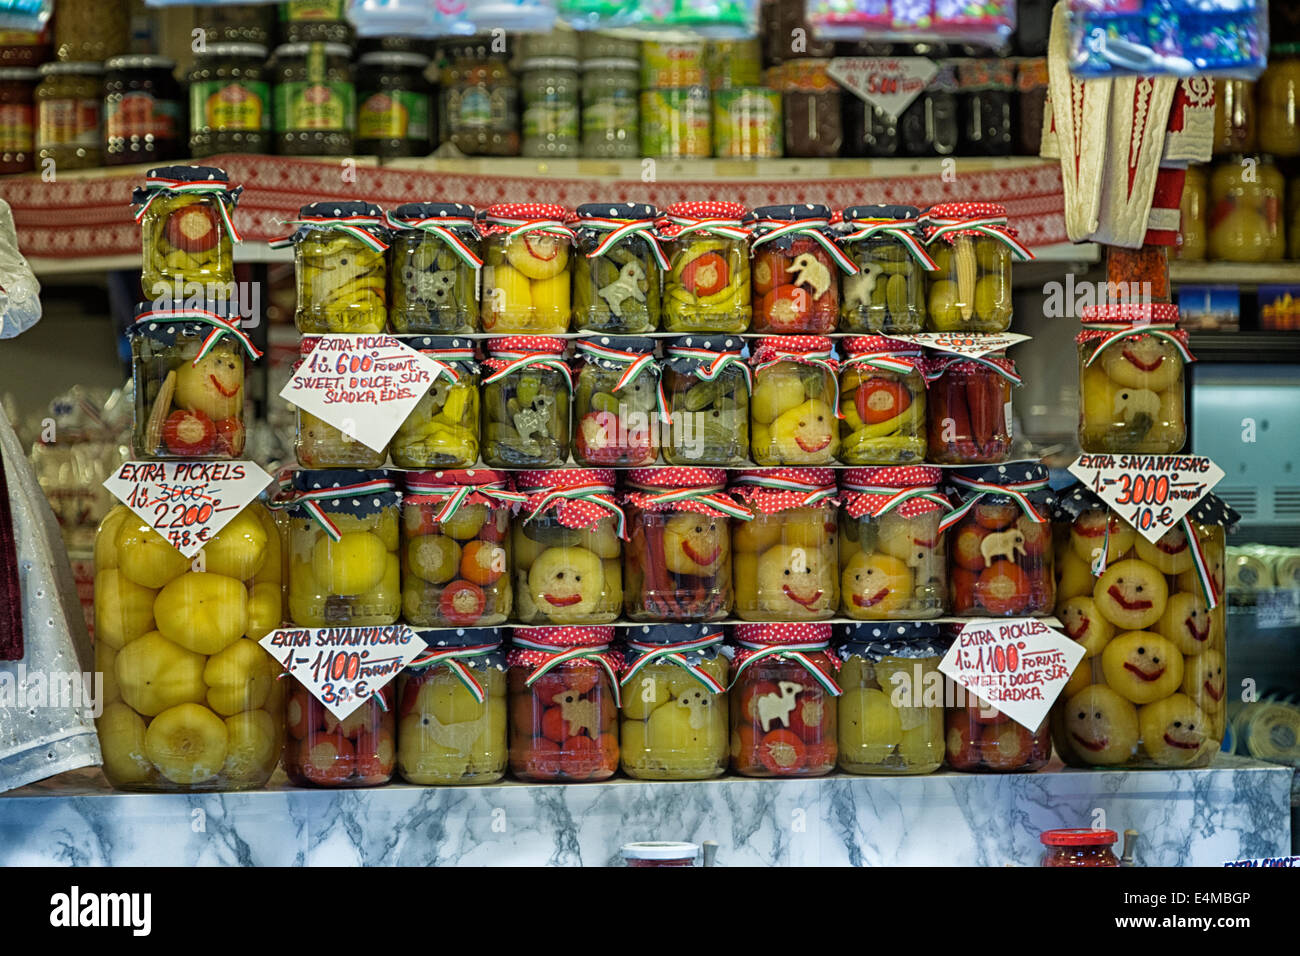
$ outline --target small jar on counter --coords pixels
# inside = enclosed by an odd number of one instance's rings
[[[543,468],[560,466],[568,460],[570,445],[570,409],[573,387],[571,371],[562,356],[567,345],[562,338],[514,336],[487,340],[488,355],[483,364],[487,371],[482,382],[482,396],[484,429],[483,458],[489,466],[499,468]]]
[[[927,253],[917,207],[901,205],[851,206],[843,210],[839,242],[859,271],[844,277],[840,300],[839,329],[846,332],[920,332],[924,324],[926,312],[926,274],[937,270],[937,266]]]
[[[126,55],[107,60],[104,90],[105,164],[111,166],[176,158],[187,154],[185,142],[184,95],[173,73],[175,61],[162,57],[149,55]]]
[[[830,211],[827,206],[814,204],[790,204],[755,208],[744,221],[751,231],[751,275],[755,305],[752,331],[782,335],[796,333],[828,334],[834,331],[839,317],[839,280],[841,271],[852,277],[859,269],[838,246],[835,232],[830,225]]]
[[[574,362],[575,390],[573,406],[574,428],[573,455],[579,464],[612,467],[634,467],[652,464],[657,457],[661,416],[666,417],[659,367],[654,355],[655,342],[651,338],[602,336],[577,342]]]
[[[938,268],[929,273],[927,329],[941,332],[1006,332],[1010,327],[1012,312],[1012,264],[1015,259],[1030,260],[1034,256],[1017,238],[1016,230],[1008,226],[1006,208],[998,204],[977,202],[973,203],[945,203],[932,206],[925,214],[925,230],[928,253]]]
[[[480,311],[484,331],[497,333],[508,332],[562,334],[568,331],[572,314],[570,294],[571,290],[573,231],[566,223],[572,214],[563,206],[544,203],[508,203],[489,206],[479,215],[484,263]]]
[[[394,330],[400,333],[469,333],[477,330],[479,316],[478,287],[481,247],[474,206],[460,203],[405,203],[387,215],[387,222],[394,231],[389,252],[390,317]]]
[[[37,121],[36,146],[41,163],[52,159],[56,170],[93,168],[100,165],[103,141],[101,120],[103,67],[98,62],[48,62],[40,68],[41,81],[35,91]]]
[[[674,203],[667,208],[660,223],[660,232],[667,245],[670,266],[664,277],[663,304],[663,329],[674,332],[745,332],[752,321],[751,274],[748,243],[749,229],[741,223],[749,212],[743,205],[725,202],[697,201]]]
[[[337,43],[312,42],[283,44],[275,50],[271,69],[275,78],[274,95],[275,148],[277,153],[284,155],[351,156],[356,120],[356,95],[348,46]]]
[[[831,61],[822,59],[796,59],[768,69],[767,85],[780,93],[782,104],[784,154],[788,157],[831,158],[839,156],[844,140],[841,87],[827,73]]]
[[[36,152],[35,148],[37,127],[35,92],[40,73],[37,69],[25,67],[0,67],[0,174],[11,174],[32,171],[36,165]]]
[[[1040,865],[1044,867],[1118,867],[1120,864],[1111,847],[1118,839],[1118,835],[1114,830],[1104,829],[1080,828],[1076,829],[1056,829],[1044,831],[1039,837],[1045,848]]]
[[[635,59],[600,58],[585,60],[582,65],[582,157],[587,158],[616,159],[641,156],[638,132],[639,122],[639,65]]]
[[[669,340],[663,365],[663,384],[669,419],[667,436],[662,449],[663,456],[670,464],[721,467],[740,467],[749,461],[749,412],[751,376],[742,354],[743,341],[738,338],[700,335]]]
[[[525,60],[520,65],[520,85],[522,97],[522,156],[554,158],[576,157],[579,153],[581,130],[579,117],[580,89],[578,60],[566,57],[538,57]]]
[[[286,714],[287,733],[283,759],[285,772],[292,784],[302,787],[351,788],[385,785],[393,779],[396,761],[395,683],[389,682],[341,718],[324,705],[315,694],[295,678],[290,678]]]
[[[215,43],[208,46],[206,53],[197,56],[187,76],[189,93],[190,151],[196,157],[227,153],[270,153],[272,119],[270,75],[266,68],[267,47],[252,43]]]
[[[138,209],[142,233],[143,263],[141,285],[146,296],[169,300],[178,306],[191,295],[186,283],[206,283],[206,298],[223,297],[234,281],[233,245],[239,240],[231,218],[243,188],[231,185],[227,172],[216,167],[195,165],[174,165],[149,169],[145,186],[134,191],[133,202]]]
[[[796,465],[824,465],[833,463],[839,450],[837,365],[832,340],[821,336],[770,336],[755,342],[751,359],[754,385],[750,405],[750,438],[753,461],[762,466]]]
[[[390,443],[390,453],[395,466],[414,469],[435,468],[471,468],[478,461],[480,444],[479,383],[480,373],[472,340],[443,336],[402,336],[401,341],[439,364],[439,371],[428,389],[398,428]]]
[[[292,244],[294,248],[297,297],[295,324],[299,332],[363,334],[384,332],[388,326],[387,279],[388,224],[382,208],[370,202],[317,202],[301,207],[298,218],[287,223],[295,228],[291,235],[273,243],[277,246]]]
[[[844,340],[845,357],[840,367],[839,387],[841,405],[839,462],[852,465],[900,464],[925,460],[927,444],[926,421],[926,383],[921,349],[883,336],[856,336]]]
[[[1012,388],[1021,382],[1015,366],[1002,349],[974,358],[939,351],[925,362],[925,374],[930,386],[928,397],[927,434],[928,460],[943,464],[995,463],[1005,460],[1010,451],[1013,426]]]
[[[1269,156],[1231,156],[1215,166],[1210,178],[1208,254],[1210,259],[1237,262],[1273,261],[1283,259],[1286,253],[1286,232],[1283,217],[1285,180]]]
[[[488,43],[478,41],[454,45],[441,75],[442,121],[439,125],[447,140],[467,156],[517,156],[520,152],[518,85],[508,66],[506,52],[495,52]]]
[[[669,265],[654,229],[660,214],[655,207],[644,203],[622,202],[618,203],[586,203],[577,207],[574,228],[577,254],[574,260],[573,293],[574,322],[577,329],[622,335],[652,332],[658,329],[661,312],[661,277]]]
[[[434,135],[432,105],[433,87],[425,77],[430,58],[417,53],[378,51],[363,54],[358,61],[356,80],[357,106],[355,146],[358,153],[384,157],[423,156],[428,154],[437,141]]]

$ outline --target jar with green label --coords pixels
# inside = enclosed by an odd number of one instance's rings
[[[350,62],[350,49],[344,44],[312,42],[284,44],[275,50],[273,72],[276,82],[274,93],[275,144],[277,152],[284,155],[319,155],[342,156],[351,154],[356,114],[356,98]]]
[[[582,155],[587,158],[632,158],[640,155],[637,129],[639,118],[638,98],[639,94],[638,65],[634,59],[607,58],[588,60],[583,63],[582,102]]]
[[[541,57],[524,61],[521,68],[523,155],[538,157],[561,157],[576,156],[579,148],[579,80],[577,60],[563,57]]]
[[[358,62],[357,81],[358,108],[355,145],[359,153],[386,157],[426,155],[430,151],[432,140],[432,86],[424,76],[430,61],[428,57],[416,53],[379,51],[364,54]]]
[[[353,30],[346,18],[347,0],[289,0],[278,4],[280,36],[282,43],[323,42],[349,44],[353,41]]]
[[[480,39],[448,50],[450,61],[441,72],[441,127],[446,137],[460,152],[470,156],[481,155],[516,156],[520,150],[517,82],[508,66],[506,52],[495,52],[485,39]]]
[[[710,128],[710,91],[702,86],[684,88],[645,89],[641,94],[641,148],[644,156],[656,158],[707,158],[711,155],[712,143]]]
[[[187,75],[190,97],[190,151],[195,158],[224,153],[270,153],[271,109],[270,86],[266,69],[267,47],[250,43],[220,43],[209,45],[206,53],[197,57]]]
[[[761,87],[741,87],[714,91],[712,95],[713,107],[713,132],[716,156],[729,158],[768,158],[782,156],[782,102],[779,92]]]

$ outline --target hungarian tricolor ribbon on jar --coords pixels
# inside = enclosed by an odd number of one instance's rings
[[[364,205],[367,212],[331,215],[308,213],[306,209],[330,205],[326,203],[318,203],[301,210],[298,218],[283,221],[282,225],[294,227],[292,232],[269,243],[271,248],[285,248],[293,243],[300,229],[307,228],[338,232],[355,238],[372,251],[381,253],[388,251],[389,245],[385,240],[388,224],[384,211],[377,205],[353,203],[347,205]]]
[[[949,474],[947,479],[963,500],[961,504],[939,521],[939,531],[943,532],[958,522],[986,496],[1005,497],[1011,499],[1029,520],[1041,524],[1049,521],[1049,516],[1040,511],[1031,500],[1031,495],[1048,491],[1049,487],[1045,469],[1041,469],[1043,476],[1019,481],[1010,478],[994,481],[956,473]],[[1015,462],[1004,466],[989,466],[981,470],[985,471],[998,468],[1012,468]]]
[[[614,497],[614,472],[609,469],[574,469],[521,471],[515,474],[516,490],[525,496],[524,509],[528,512],[524,522],[531,521],[553,508],[561,524],[571,528],[591,528],[604,518],[613,516],[618,537],[626,540],[626,515]]]
[[[658,213],[652,206],[631,203],[607,204],[591,203],[578,207],[576,225],[579,230],[590,230],[594,233],[602,234],[591,250],[586,253],[587,258],[595,258],[607,254],[621,242],[630,239],[640,239],[645,241],[655,262],[661,270],[668,270],[670,265],[657,233]],[[608,215],[595,215],[594,210],[598,207],[608,211]],[[636,216],[636,212],[644,212],[643,216]]]
[[[1014,364],[1003,352],[999,351],[980,356],[972,356],[941,352],[924,360],[922,366],[923,373],[927,386],[939,378],[951,368],[966,364],[988,368],[1015,386],[1021,385],[1023,381]]]
[[[850,218],[846,215],[843,221],[844,232],[840,235],[840,242],[846,244],[880,238],[896,240],[925,271],[935,271],[939,268],[928,253],[916,219],[874,218]]]
[[[486,700],[485,690],[468,663],[503,664],[504,660],[501,654],[502,641],[498,630],[493,628],[466,628],[453,631],[443,630],[417,631],[417,635],[428,644],[428,649],[409,664],[407,669],[414,672],[445,666],[480,704]]]
[[[847,357],[840,360],[840,369],[856,365],[861,365],[906,376],[914,372],[920,373],[927,387],[930,381],[924,376],[923,349],[918,346],[910,346],[904,343],[884,336],[870,335],[850,337],[844,340],[843,346]]]
[[[750,223],[753,238],[750,245],[755,249],[765,244],[789,237],[809,238],[819,245],[845,274],[854,275],[860,271],[857,265],[839,246],[832,234],[830,217],[809,217],[797,219],[756,218]]]
[[[471,340],[440,336],[398,336],[398,340],[426,356],[435,367],[434,382],[445,375],[452,383],[459,381],[460,375],[455,366],[476,363],[476,356]]]
[[[465,264],[476,270],[482,267],[483,261],[466,240],[477,238],[477,221],[474,207],[458,203],[430,204],[417,203],[400,205],[396,210],[385,213],[385,223],[394,230],[415,230],[423,232],[443,242]],[[430,214],[430,207],[438,210],[438,214]]]
[[[484,363],[492,372],[483,379],[482,385],[491,384],[509,375],[535,366],[551,369],[560,373],[571,395],[573,390],[572,370],[562,357],[566,342],[561,338],[533,336],[508,336],[488,340],[487,345],[489,356]]]
[[[832,630],[831,625],[817,623],[795,624],[746,623],[735,626],[735,647],[734,668],[729,688],[734,688],[743,672],[756,663],[769,659],[783,660],[798,664],[831,696],[837,697],[843,694],[834,674],[837,662],[828,652]],[[828,664],[823,667],[818,658],[824,659]]]
[[[827,468],[765,468],[732,472],[730,489],[758,511],[769,514],[793,508],[812,506],[830,500],[833,504],[838,490],[834,470]]]
[[[277,479],[279,490],[268,504],[277,509],[301,509],[318,523],[332,542],[341,540],[342,534],[329,515],[330,511],[353,511],[360,508],[369,514],[386,504],[396,504],[398,488],[385,471],[294,471],[287,469]],[[333,509],[324,507],[323,502],[337,502]],[[361,499],[373,496],[373,501],[368,503]]]
[[[827,336],[793,335],[789,336],[769,336],[761,340],[754,350],[750,360],[755,374],[781,362],[790,362],[818,367],[830,375],[830,391],[834,398],[834,414],[836,418],[843,418],[839,404],[839,389],[837,384],[838,364],[832,340]]]
[[[663,239],[684,239],[701,235],[730,240],[746,240],[750,234],[750,229],[741,222],[748,211],[742,204],[712,201],[685,201],[670,205],[658,222],[659,234]]]
[[[437,504],[439,507],[433,519],[440,524],[451,520],[460,508],[466,505],[483,504],[490,506],[502,503],[522,504],[528,497],[511,489],[510,476],[502,471],[478,470],[444,470],[407,473],[404,477],[404,502],[414,504]]]
[[[212,311],[194,308],[170,309],[149,309],[137,313],[133,323],[138,326],[153,324],[184,323],[200,323],[211,327],[200,346],[199,350],[192,363],[195,367],[227,333],[238,340],[250,358],[255,360],[261,358],[263,353],[257,349],[250,336],[240,328],[238,320],[229,318]]]
[[[575,348],[579,354],[610,367],[624,366],[619,379],[614,387],[614,391],[620,391],[629,386],[643,374],[648,374],[655,379],[655,391],[657,408],[660,419],[665,422],[670,422],[670,415],[662,384],[661,370],[652,351],[643,352],[620,349],[595,340],[580,340]],[[616,337],[603,337],[607,340]]]
[[[552,670],[565,665],[592,666],[601,668],[608,677],[616,707],[621,705],[619,674],[620,662],[610,650],[615,628],[607,626],[570,626],[518,627],[513,629],[508,660],[510,666],[532,666],[524,685],[531,689],[535,683]]]
[[[160,197],[186,195],[211,196],[217,200],[215,206],[223,226],[233,243],[243,242],[231,215],[243,190],[243,186],[232,186],[225,171],[215,167],[193,166],[171,166],[152,169],[147,173],[144,187],[133,190],[132,203],[135,207],[134,218],[137,223],[141,221],[154,201]]]
[[[1030,249],[1018,240],[1016,230],[1009,226],[1006,208],[1000,204],[975,202],[937,203],[925,212],[923,224],[927,246],[941,239],[951,243],[961,237],[985,237],[994,239],[1010,249],[1014,257],[1022,261],[1033,260],[1035,256]]]
[[[1106,348],[1119,340],[1149,336],[1169,344],[1181,357],[1185,363],[1195,362],[1195,358],[1189,350],[1187,332],[1177,327],[1180,309],[1171,303],[1118,303],[1087,307],[1082,311],[1082,330],[1075,339],[1079,343],[1096,341],[1096,346],[1083,365],[1090,368]]]
[[[752,391],[752,374],[741,349],[724,348],[719,350],[689,346],[682,344],[672,344],[666,350],[666,358],[671,361],[675,359],[688,361],[692,364],[691,373],[703,381],[714,381],[728,368],[735,366],[741,370],[745,378],[747,390]]]
[[[539,205],[535,207],[541,215],[533,216],[522,211],[529,210],[529,205],[508,205],[488,207],[479,220],[492,233],[501,233],[510,239],[539,234],[573,241],[574,231],[561,219],[568,214],[561,206]],[[514,214],[517,209],[521,214]]]
[[[721,646],[725,636],[718,627],[707,625],[658,625],[643,629],[647,633],[653,633],[657,641],[649,642],[629,637],[626,641],[628,656],[619,686],[625,688],[635,680],[647,666],[660,662],[670,663],[683,669],[712,693],[724,693],[728,688],[699,665],[703,651]]]
[[[884,466],[846,469],[840,473],[839,488],[849,516],[855,518],[867,514],[878,517],[898,509],[901,516],[908,517],[938,509],[949,511],[953,506],[947,497],[939,490],[938,483],[942,476],[942,470],[934,466]]]

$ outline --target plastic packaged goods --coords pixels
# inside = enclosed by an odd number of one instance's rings
[[[398,493],[389,475],[384,470],[295,471],[291,486],[277,496],[276,505],[289,508],[289,609],[292,622],[299,627],[381,626],[396,623],[401,612],[402,598],[400,575]]]
[[[1239,516],[1213,495],[1202,497],[1183,520],[1152,544],[1081,483],[1060,493],[1056,518],[1062,528],[1056,611],[1066,633],[1085,648],[1085,655],[1051,710],[1051,728],[1058,753],[1069,766],[1182,767],[1209,765],[1225,734],[1227,693],[1226,650],[1225,534]]]
[[[959,59],[957,68],[960,94],[961,126],[961,148],[965,155],[1004,156],[1012,153],[1013,137],[1013,91],[1015,82],[1014,65],[1009,59]]]
[[[752,315],[748,228],[741,223],[749,211],[740,204],[710,201],[675,202],[666,209],[660,223],[660,232],[667,244],[670,267],[664,276],[663,303],[663,329],[674,332],[744,332],[749,328]]]
[[[439,125],[446,139],[465,155],[515,156],[520,154],[518,85],[508,66],[508,52],[499,50],[485,37],[455,43],[450,49],[441,74],[442,120]]]
[[[1201,260],[1206,258],[1208,245],[1208,223],[1207,219],[1208,201],[1207,177],[1204,166],[1190,165],[1186,171],[1184,186],[1180,204],[1179,240],[1173,254],[1178,259]]]
[[[1052,613],[1056,598],[1050,512],[1056,498],[1048,486],[1048,468],[1035,462],[1017,461],[1005,464],[952,470],[946,473],[947,489],[955,509],[941,519],[938,531],[948,533],[950,613],[960,616],[983,617],[1045,616]]]
[[[579,154],[581,133],[580,114],[581,84],[577,59],[566,57],[535,57],[523,61],[519,67],[522,104],[522,156],[556,158],[575,157]]]
[[[382,333],[388,324],[386,256],[389,234],[384,212],[378,205],[366,202],[319,202],[302,206],[298,218],[285,223],[295,231],[271,246],[294,245],[297,296],[295,326],[302,333]]]
[[[1260,151],[1278,157],[1292,157],[1300,155],[1300,58],[1295,49],[1283,55],[1274,50],[1268,67],[1259,79],[1256,90]]]
[[[540,468],[560,466],[568,460],[570,445],[570,409],[573,387],[571,371],[563,359],[565,340],[558,338],[514,336],[487,340],[488,356],[483,363],[486,370],[481,386],[483,413],[483,459],[489,466],[500,468]]]
[[[1184,365],[1194,359],[1187,347],[1187,333],[1177,328],[1178,310],[1175,305],[1155,303],[1087,307],[1082,314],[1083,330],[1076,336],[1079,358],[1080,394],[1079,443],[1085,452],[1172,454],[1183,449],[1187,435],[1184,401]]]
[[[270,68],[275,79],[273,112],[276,152],[283,155],[348,156],[352,154],[357,115],[355,86],[352,72],[350,47],[341,43],[312,42],[283,44],[275,50]]]
[[[254,789],[266,784],[279,760],[282,743],[285,684],[277,679],[280,664],[255,643],[281,624],[284,574],[281,532],[266,507],[255,501],[237,514],[193,560],[183,556],[154,529],[121,504],[112,509],[98,527],[95,544],[95,668],[104,675],[103,710],[97,721],[105,775],[116,789],[146,791],[208,791]]]
[[[839,515],[841,588],[841,609],[846,617],[868,620],[921,620],[941,616],[948,604],[947,535],[939,529],[941,519],[951,506],[938,488],[943,476],[941,469],[925,466],[902,467],[851,468],[840,473],[841,510]]]
[[[206,299],[229,299],[234,283],[233,244],[241,240],[231,218],[243,188],[231,184],[225,170],[209,166],[173,165],[149,169],[144,186],[134,190],[132,198],[137,221],[141,223],[143,264],[141,285],[145,295],[180,305],[194,296],[190,283],[202,283]]]
[[[476,32],[483,33],[494,31],[513,31],[545,34],[551,31],[555,24],[557,16],[556,3],[552,0],[466,0],[465,13]]]
[[[864,35],[894,38],[905,41],[920,35],[938,36],[979,46],[999,47],[1005,44],[1016,25],[1016,4],[1010,0],[996,0],[984,3],[943,0],[915,2],[880,3],[875,0],[806,0],[807,20],[819,36],[845,40],[858,40]]]
[[[1255,111],[1255,84],[1241,79],[1219,78],[1214,81],[1214,95],[1215,115],[1213,151],[1215,155],[1254,152],[1258,149],[1259,135]]]
[[[132,433],[132,453],[138,458],[149,460],[238,459],[243,455],[245,440],[245,352],[251,361],[261,357],[249,336],[239,328],[239,319],[223,309],[159,309],[148,303],[140,303],[130,331],[136,421]]]
[[[479,390],[480,370],[476,359],[472,340],[441,336],[411,336],[402,338],[403,344],[433,359],[438,365],[438,374],[428,389],[398,428],[390,443],[390,453],[395,466],[413,469],[436,468],[471,468],[479,459],[480,437]]]
[[[656,331],[661,315],[661,276],[670,266],[654,228],[661,213],[654,207],[645,203],[620,202],[616,203],[589,203],[578,206],[574,227],[576,251],[573,268],[573,307],[575,328],[622,335]]]
[[[353,39],[353,30],[346,17],[348,0],[288,0],[277,5],[281,43],[312,43],[317,42],[343,44],[350,44]]]
[[[827,334],[834,331],[839,317],[839,279],[841,271],[851,278],[859,269],[837,243],[828,206],[812,204],[756,207],[744,221],[751,233],[751,275],[755,304],[752,331],[784,335],[799,333]]]
[[[101,62],[127,52],[130,39],[130,17],[128,0],[59,0],[54,25],[54,41],[56,56],[62,62]]]
[[[720,467],[740,467],[749,462],[749,408],[752,383],[749,369],[743,356],[744,340],[720,335],[681,336],[668,342],[662,368],[662,381],[669,418],[667,435],[661,451],[669,464]]]
[[[474,627],[449,630],[416,631],[429,648],[398,676],[397,745],[397,770],[405,781],[421,785],[489,784],[503,778],[508,761],[506,655],[502,648],[502,631],[494,627]]]
[[[753,460],[760,466],[831,464],[839,451],[839,394],[837,378],[838,369],[832,341],[822,336],[770,336],[756,342],[750,361],[753,373],[753,390],[750,406],[750,437]]]
[[[1012,316],[1012,261],[1033,259],[1035,255],[1016,239],[1017,231],[1008,226],[1005,206],[991,203],[939,203],[925,212],[925,235],[929,254],[938,268],[928,274],[928,330],[948,332],[1003,332],[1009,329]]]
[[[938,268],[927,253],[917,207],[900,205],[850,206],[843,210],[839,239],[841,246],[857,267],[858,272],[844,277],[840,300],[839,329],[846,332],[918,332],[922,330],[926,314],[926,274]]]
[[[479,215],[484,264],[480,310],[482,327],[487,332],[558,334],[568,332],[572,313],[570,296],[573,231],[565,223],[572,215],[565,207],[547,203],[491,205]]]
[[[927,444],[926,421],[926,383],[921,349],[883,336],[856,336],[844,340],[845,357],[840,365],[839,389],[841,418],[838,426],[840,434],[839,462],[853,465],[900,464],[925,460]]]
[[[828,75],[829,59],[797,59],[768,69],[766,76],[767,85],[781,94],[784,155],[788,157],[831,158],[839,156],[844,140],[841,87]]]
[[[679,622],[714,621],[727,617],[732,605],[731,523],[750,520],[753,514],[725,493],[727,473],[721,468],[634,468],[626,474],[621,502],[627,512],[630,528],[624,568],[624,604],[627,617],[635,621]]]
[[[526,496],[520,515],[511,525],[514,560],[514,617],[525,624],[607,624],[617,619],[623,604],[622,571],[622,541],[626,533],[624,512],[614,499],[614,472],[608,469],[562,469],[546,471],[527,471],[515,473],[516,491]]]
[[[723,634],[720,627],[701,624],[630,627],[626,634],[626,651],[621,673],[620,750],[622,771],[635,779],[664,780],[709,779],[721,775],[727,767],[730,731],[727,692],[729,661],[722,651]]]
[[[36,146],[41,163],[52,159],[56,168],[65,170],[91,168],[100,165],[103,140],[101,123],[103,66],[95,62],[49,62],[40,67],[41,81],[35,90],[37,121]]]
[[[1012,388],[1021,382],[1014,363],[999,350],[974,358],[939,352],[925,361],[925,374],[929,385],[927,414],[928,460],[943,464],[994,463],[1004,461],[1010,452],[1013,426]]]
[[[753,520],[732,526],[732,553],[736,616],[749,621],[814,621],[832,618],[839,603],[839,578],[835,472],[826,468],[777,468],[740,471],[731,475],[731,493],[751,508]]]
[[[945,754],[945,728],[942,701],[943,677],[937,668],[949,645],[937,624],[909,621],[844,625],[838,628],[836,652],[842,662],[837,680],[843,692],[838,699],[838,768],[856,774],[911,775],[931,773],[942,765]]]
[[[618,730],[620,659],[609,649],[614,636],[613,627],[571,626],[514,628],[507,658],[510,717],[509,764],[513,774],[523,780],[548,782],[609,779],[618,769],[620,754]]]
[[[173,73],[175,62],[167,58],[149,55],[127,55],[109,59],[105,65],[107,72],[104,85],[105,164],[109,166],[174,159],[187,154],[183,125],[184,95]]]
[[[711,132],[711,101],[709,88],[702,86],[643,89],[640,95],[640,147],[642,155],[652,158],[707,158],[712,155],[713,143]]]
[[[390,285],[390,319],[394,330],[400,333],[469,333],[477,330],[479,318],[478,289],[479,271],[482,267],[480,240],[474,207],[462,202],[404,203],[387,214],[387,224],[392,230],[388,269]]]
[[[380,449],[373,449],[336,427],[300,408],[295,408],[295,457],[301,467],[309,469],[344,469],[349,468],[378,469],[383,467],[388,457],[388,444]],[[303,336],[300,345],[301,360],[292,367],[294,372],[318,344],[320,336]]]
[[[287,736],[284,754],[284,768],[290,782],[301,787],[349,788],[383,785],[393,780],[396,764],[395,684],[390,682],[341,720],[332,713],[302,684],[291,678],[286,711]]]
[[[639,118],[639,64],[633,58],[588,58],[583,61],[582,98],[582,144],[581,153],[584,158],[632,158],[640,155],[638,130]]]
[[[1114,830],[1104,829],[1080,828],[1076,829],[1057,829],[1044,831],[1040,836],[1040,841],[1046,846],[1039,866],[1048,867],[1117,867],[1121,865],[1110,847],[1118,840],[1118,835]]]
[[[417,53],[396,51],[372,51],[360,56],[356,75],[357,111],[355,146],[358,153],[390,157],[427,155],[437,142],[433,127],[433,87],[425,77],[430,58]]]
[[[575,389],[573,403],[573,454],[576,461],[583,465],[635,467],[654,463],[658,455],[660,423],[669,420],[661,380],[661,370],[654,355],[655,341],[650,338],[601,336],[577,342],[574,363]]]
[[[35,93],[40,71],[27,67],[0,67],[0,174],[11,174],[31,171],[35,168],[36,118]]]
[[[793,776],[820,776],[833,770],[837,760],[837,699],[842,695],[836,676],[840,661],[829,648],[832,631],[830,624],[739,624],[734,629],[735,652],[729,689],[731,718],[731,768],[740,775],[758,777]]]
[[[1283,259],[1286,252],[1286,235],[1283,217],[1285,181],[1269,157],[1257,156],[1230,156],[1214,167],[1210,180],[1208,258],[1222,261],[1247,262]]]
[[[1032,731],[973,694],[957,687],[956,695],[959,705],[946,707],[945,717],[945,745],[947,766],[956,771],[990,773],[1029,773],[1042,768],[1050,760],[1052,745],[1048,719]]]
[[[253,43],[214,43],[208,45],[206,53],[198,55],[187,75],[189,96],[190,151],[196,157],[228,153],[271,153],[272,108],[270,74],[266,68],[268,47]]]

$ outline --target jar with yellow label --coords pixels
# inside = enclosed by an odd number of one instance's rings
[[[353,29],[346,16],[347,0],[288,0],[277,4],[280,36],[284,43],[302,43],[321,42],[348,44],[353,41]]]
[[[41,81],[35,91],[37,121],[36,146],[41,164],[52,160],[56,170],[92,168],[100,165],[103,140],[101,132],[102,89],[103,67],[97,62],[50,62],[40,68]]]
[[[442,368],[428,389],[398,428],[389,445],[394,465],[404,468],[420,469],[437,467],[470,468],[478,461],[480,444],[479,390],[479,369],[475,357],[472,340],[440,336],[405,336],[400,341],[439,363]]]
[[[359,153],[390,157],[427,155],[433,143],[432,86],[425,77],[430,58],[417,53],[397,51],[376,51],[363,54],[357,64],[357,124],[355,145]]]
[[[233,229],[232,215],[243,188],[231,184],[225,170],[209,166],[174,165],[149,169],[144,187],[136,189],[133,196],[142,230],[143,248],[142,290],[151,298],[169,297],[178,306],[193,295],[187,283],[205,283],[208,298],[226,297],[234,282],[233,243],[238,238]]]
[[[1281,157],[1300,156],[1300,56],[1292,55],[1279,57],[1275,52],[1257,83],[1257,102],[1259,125],[1259,149],[1266,153]]]
[[[190,151],[196,157],[227,153],[269,153],[271,149],[272,108],[269,75],[266,69],[267,47],[252,43],[215,43],[208,45],[206,52],[197,56],[187,76],[190,107]]]
[[[481,215],[480,228],[484,263],[480,313],[484,331],[553,334],[568,332],[571,317],[571,255],[574,237],[571,229],[564,224],[570,214],[566,207],[545,203],[509,203],[489,206]]]
[[[291,235],[275,242],[275,246],[294,245],[297,297],[295,324],[299,332],[364,334],[384,332],[388,322],[387,297],[387,223],[380,206],[365,202],[320,202],[302,206],[298,218],[288,223],[296,228]]]
[[[1286,251],[1286,238],[1282,212],[1285,184],[1283,177],[1269,157],[1233,155],[1215,166],[1210,181],[1209,228],[1208,252],[1211,259],[1227,261],[1248,262],[1283,259]]]
[[[1186,260],[1201,260],[1206,258],[1208,245],[1208,234],[1207,215],[1208,211],[1207,178],[1205,167],[1197,165],[1187,167],[1180,204],[1179,239],[1173,254],[1176,258]]]

